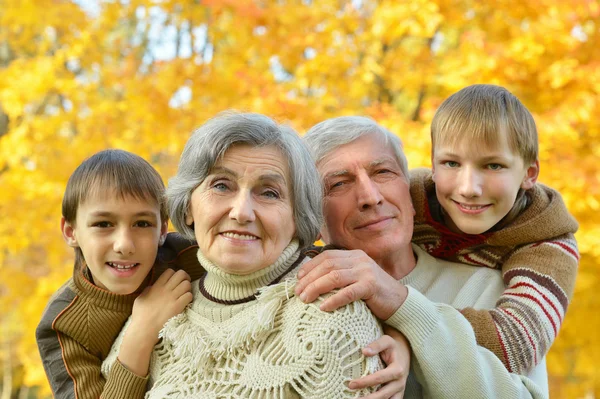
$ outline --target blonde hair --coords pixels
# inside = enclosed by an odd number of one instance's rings
[[[431,127],[432,150],[435,151],[436,144],[446,144],[454,146],[462,142],[482,143],[487,146],[494,147],[501,141],[501,135],[505,135],[510,149],[520,155],[526,165],[535,162],[538,158],[538,138],[535,122],[531,114],[518,98],[501,86],[479,84],[466,87],[446,99],[435,113]]]

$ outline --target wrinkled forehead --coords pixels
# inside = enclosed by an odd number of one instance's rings
[[[386,144],[385,139],[374,134],[370,134],[358,138],[350,142],[338,146],[326,154],[317,164],[318,172],[323,176],[341,170],[350,170],[359,168],[366,169],[383,164],[393,164],[393,166],[399,166],[396,155],[390,146]]]

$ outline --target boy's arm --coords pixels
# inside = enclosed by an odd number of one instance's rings
[[[100,397],[107,398],[131,398],[142,397],[145,391],[146,381],[125,370],[115,368],[114,373],[118,378],[119,383],[115,385],[111,376],[107,382],[100,372],[101,359],[99,354],[92,354],[81,341],[73,337],[97,333],[97,331],[89,331],[85,332],[81,330],[82,315],[77,314],[79,297],[66,284],[53,298],[45,311],[41,321],[36,330],[36,338],[41,357],[54,397],[59,398],[65,398],[96,399]],[[65,318],[58,323],[59,317]],[[72,319],[72,323],[64,322]],[[107,342],[109,350],[111,342]]]
[[[198,260],[197,255],[198,246],[195,241],[186,239],[177,232],[168,233],[164,244],[159,249],[159,256],[162,262],[160,263],[157,271],[154,275],[154,281],[158,278],[167,267],[176,270],[184,270],[190,277],[192,281],[199,279],[205,272]]]
[[[478,343],[495,353],[510,372],[524,373],[529,371],[541,361],[556,338],[566,312],[569,301],[573,293],[579,258],[576,241],[571,233],[558,238],[524,246],[516,251],[504,262],[502,270],[503,278],[507,287],[492,310],[477,310],[469,308],[460,310],[473,326]]]
[[[411,368],[427,397],[438,398],[493,398],[504,399],[527,398],[547,398],[546,393],[536,382],[524,376],[510,373],[492,352],[477,345],[471,326],[460,313],[449,305],[433,303],[412,287],[408,287],[409,293],[405,301],[386,323],[402,332],[410,342],[413,352]]]

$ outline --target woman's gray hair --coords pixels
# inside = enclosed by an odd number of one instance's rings
[[[322,190],[319,174],[306,146],[296,132],[290,127],[278,124],[266,116],[254,113],[242,113],[227,111],[209,120],[193,132],[186,144],[180,159],[177,174],[168,181],[167,196],[169,214],[174,226],[181,234],[190,239],[194,239],[194,230],[184,222],[190,206],[191,193],[204,181],[214,166],[232,145],[243,144],[257,147],[274,146],[280,149],[288,164],[291,182],[293,212],[296,229],[295,237],[299,239],[301,247],[307,247],[315,241],[322,223]]]
[[[386,146],[390,146],[394,153],[405,180],[409,181],[408,165],[401,140],[387,129],[378,124],[372,119],[368,117],[358,116],[343,116],[341,117],[331,118],[317,124],[307,131],[304,140],[308,147],[317,165],[331,152],[335,150],[340,146],[350,143],[364,136],[373,134],[381,138]]]

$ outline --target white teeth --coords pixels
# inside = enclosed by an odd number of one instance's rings
[[[255,240],[258,238],[252,235],[239,234],[230,232],[223,232],[222,235],[229,238],[243,240]]]
[[[107,262],[108,265],[119,270],[127,270],[132,268],[138,265],[138,263],[134,263],[126,265],[121,265],[110,262]]]
[[[468,210],[479,210],[485,207],[486,206],[471,206],[463,204],[461,204],[461,207]]]

